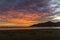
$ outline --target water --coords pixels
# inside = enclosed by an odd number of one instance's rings
[[[0,30],[25,30],[36,29],[60,29],[60,27],[8,27],[4,28],[6,27],[1,27]]]

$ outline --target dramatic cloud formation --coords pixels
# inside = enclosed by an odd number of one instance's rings
[[[50,14],[52,14],[48,17],[51,18],[51,21],[56,22],[60,22],[60,18],[59,20],[60,16],[60,0],[51,0],[50,3],[50,12],[51,10]]]
[[[8,10],[10,11],[5,11],[6,13],[6,15],[4,15],[2,14],[0,18],[1,20],[0,21],[6,23],[11,23],[22,26],[28,26],[36,23],[41,22],[43,21],[41,17],[43,17],[47,14],[44,12],[40,12],[42,13],[36,12],[35,11],[33,15],[32,12],[24,11],[19,12],[12,10]]]
[[[0,0],[0,25],[3,26],[1,25],[7,26],[11,26],[9,25],[14,26],[28,26],[33,24],[45,22],[49,21],[53,21],[54,20],[55,23],[57,19],[54,19],[55,17],[55,15],[59,15],[58,11],[59,13],[60,11],[59,12],[60,8],[59,10],[60,6],[59,3],[60,5],[60,1],[58,0],[57,1],[51,0]]]

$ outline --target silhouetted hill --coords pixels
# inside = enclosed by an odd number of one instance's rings
[[[50,27],[55,26],[53,27],[57,26],[60,26],[60,22],[54,23],[50,21],[49,22],[43,23],[35,24],[29,27]]]

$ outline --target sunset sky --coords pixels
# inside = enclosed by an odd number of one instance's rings
[[[0,0],[0,26],[28,26],[39,23],[43,23],[49,21],[56,22],[60,22],[60,0]]]

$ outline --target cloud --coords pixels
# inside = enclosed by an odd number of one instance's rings
[[[33,10],[34,11],[35,10],[40,11],[41,7],[42,8],[44,9],[42,11],[46,10],[48,7],[49,0],[6,0],[2,1],[2,0],[0,2],[0,9],[1,11],[5,11],[11,9],[25,9],[30,11]]]
[[[59,12],[58,14],[60,7],[59,8],[60,4],[59,6],[60,2],[59,1],[51,0],[0,0],[0,21],[4,23],[9,23],[17,25],[30,25],[36,23],[40,23],[48,21],[52,21],[52,19],[55,15],[60,15]],[[53,17],[51,17],[52,15]],[[55,4],[54,5],[54,3],[55,3]]]
[[[41,23],[41,22],[44,22],[44,20],[42,20],[42,17],[44,17],[46,14],[45,12],[41,12],[40,14],[39,12],[35,12],[33,15],[32,12],[28,12],[28,11],[21,11],[22,12],[14,11],[14,10],[9,10],[9,11],[6,11],[6,15],[1,15],[1,17],[0,17],[2,21],[1,22],[3,22],[3,23],[11,23],[16,25],[20,25],[20,26],[28,26],[36,23],[39,23],[39,22]],[[6,20],[6,21],[5,20]],[[4,22],[5,21],[5,22]]]

